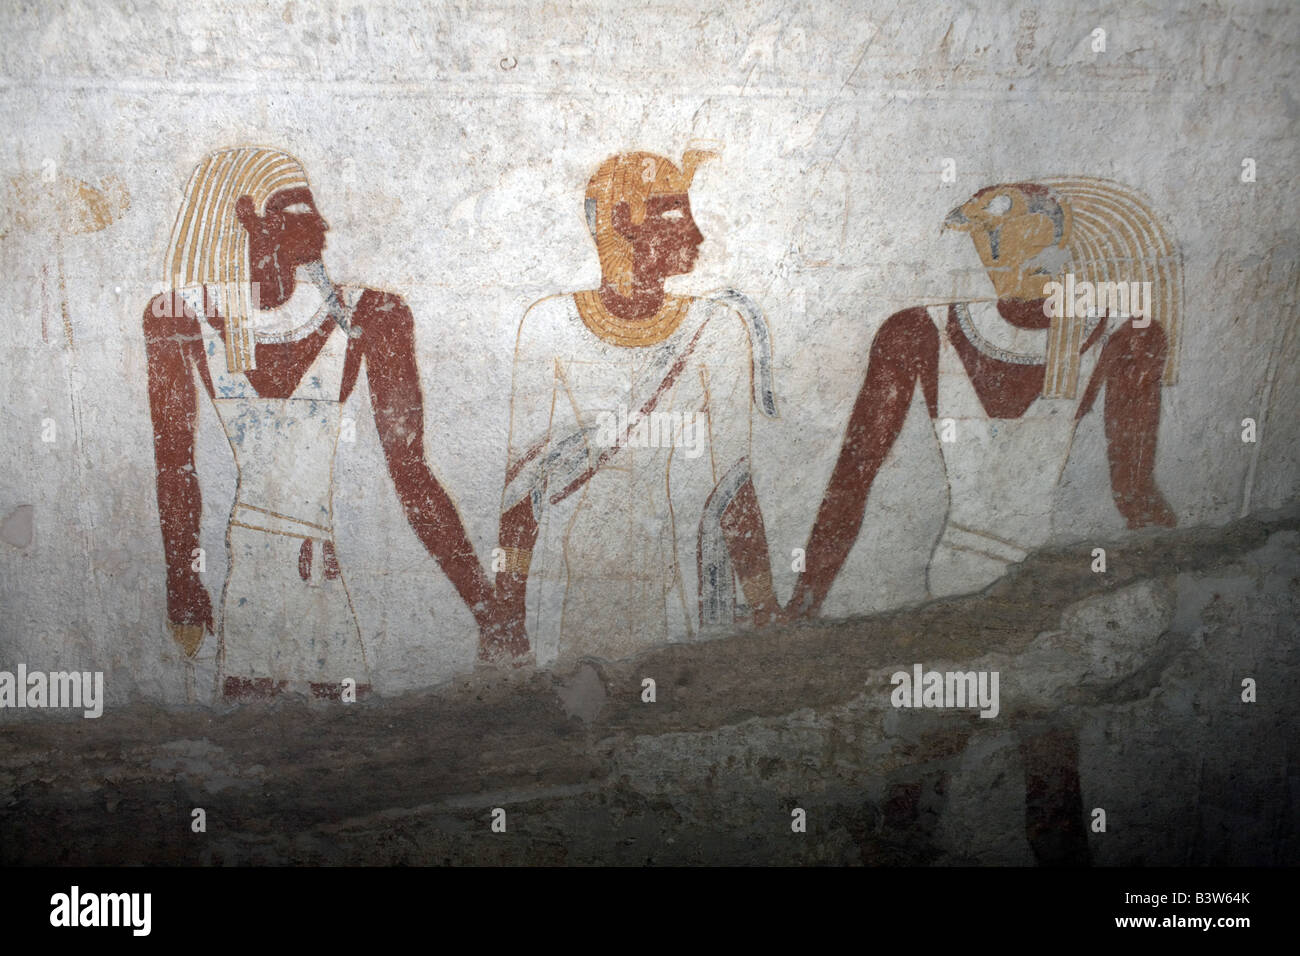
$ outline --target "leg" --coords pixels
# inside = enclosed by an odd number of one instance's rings
[[[1025,727],[1020,730],[1020,749],[1024,763],[1026,798],[1026,836],[1039,866],[1088,866],[1090,861],[1078,765],[1078,741],[1076,733],[1070,729]]]

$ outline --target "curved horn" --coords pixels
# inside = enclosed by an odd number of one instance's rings
[[[715,149],[691,148],[684,151],[682,161],[682,172],[684,183],[688,189],[698,168],[703,162],[720,156],[720,152]]]

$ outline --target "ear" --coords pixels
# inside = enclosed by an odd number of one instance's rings
[[[620,201],[614,207],[612,211],[611,224],[616,232],[628,238],[632,238],[632,234],[635,230],[635,226],[631,219],[630,208],[626,201]]]
[[[259,223],[259,218],[256,214],[253,200],[247,195],[242,195],[236,200],[235,209],[236,218],[251,234]]]

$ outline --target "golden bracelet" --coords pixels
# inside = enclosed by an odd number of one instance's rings
[[[524,575],[528,573],[533,551],[509,547],[503,549],[505,556],[505,571]]]

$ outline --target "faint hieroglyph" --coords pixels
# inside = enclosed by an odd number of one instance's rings
[[[58,314],[68,348],[74,347],[73,325],[69,312],[62,246],[67,238],[101,231],[120,218],[130,205],[130,195],[124,183],[115,176],[105,177],[98,187],[58,172],[50,162],[41,173],[28,173],[10,177],[5,184],[5,200],[0,222],[0,241],[4,241],[13,232],[38,242],[49,242],[50,250],[41,267],[42,304],[41,328],[43,341],[49,342],[48,315]]]

